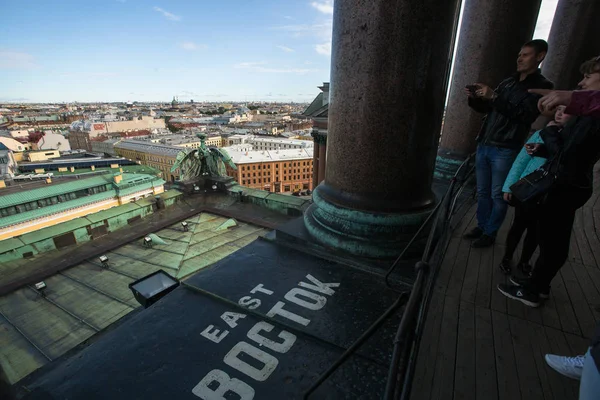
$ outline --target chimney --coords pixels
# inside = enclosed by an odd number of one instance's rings
[[[115,174],[113,179],[115,184],[119,184],[122,180],[122,175],[120,174]]]
[[[52,181],[50,177],[49,177],[47,178],[46,179],[46,183],[48,184],[52,183]]]

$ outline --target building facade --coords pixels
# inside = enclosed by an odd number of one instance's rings
[[[309,190],[313,190],[313,182],[312,178],[313,164],[312,152],[300,148],[300,150],[260,151],[250,151],[244,152],[228,151],[238,170],[227,167],[227,172],[238,184],[251,188],[277,193],[291,193]]]
[[[120,156],[143,165],[149,166],[159,170],[163,179],[173,182],[179,178],[180,173],[179,168],[171,174],[171,169],[176,159],[178,153],[183,150],[179,147],[142,141],[128,140],[124,140],[114,145],[115,152]]]
[[[114,174],[110,173],[83,179],[77,179],[63,184],[51,184],[47,186],[30,190],[13,191],[9,188],[0,189],[0,240],[7,239],[103,210],[164,192],[165,181],[155,176],[143,174],[118,173]],[[7,195],[2,193],[11,190]]]

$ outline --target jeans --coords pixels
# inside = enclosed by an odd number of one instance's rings
[[[477,190],[478,201],[477,212],[478,227],[487,235],[495,237],[506,216],[508,205],[503,198],[502,188],[518,152],[517,150],[484,145],[478,145],[476,156],[476,168]]]
[[[597,400],[600,396],[600,373],[591,355],[589,349],[585,356],[585,360],[580,385],[579,396],[579,400]]]

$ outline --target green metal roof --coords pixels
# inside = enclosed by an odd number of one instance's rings
[[[90,203],[107,199],[112,197],[116,197],[116,190],[111,190],[109,191],[103,192],[92,195],[45,207],[40,208],[26,212],[0,218],[0,227],[12,225],[20,223],[37,218],[43,217],[52,214],[62,212],[77,207],[83,206]]]
[[[89,221],[82,217],[80,217],[48,227],[24,234],[20,238],[23,243],[27,244],[31,244],[69,232],[73,231],[91,224]]]
[[[128,203],[91,214],[87,215],[85,218],[92,223],[96,223],[104,220],[109,219],[122,214],[138,209],[140,207],[135,203]]]
[[[183,193],[175,189],[170,189],[172,190],[169,190],[159,194],[159,196],[163,199],[169,199],[183,195],[181,194]]]
[[[89,168],[83,168],[75,169],[73,173],[69,170],[65,171],[51,171],[55,176],[68,175],[83,175],[88,174],[96,176],[100,173],[118,172],[120,170],[108,167],[103,168],[97,168],[93,171]],[[134,165],[127,165],[121,166],[124,173],[141,174],[145,174],[155,176],[160,172],[156,169],[145,165],[140,165],[136,164]]]
[[[49,185],[45,187],[6,195],[0,197],[0,208],[4,208],[59,195],[98,186],[112,182],[112,176],[108,175],[102,175],[84,179],[80,179],[65,183]]]
[[[11,238],[0,241],[0,254],[10,251],[23,246],[25,244],[16,238]]]
[[[118,188],[125,188],[129,185],[134,185],[138,183],[151,182],[156,186],[166,183],[165,181],[153,175],[129,173],[123,173],[121,182],[116,185],[113,182],[113,174],[102,174],[88,178],[75,180],[65,183],[49,185],[41,188],[0,196],[0,208],[4,208],[63,194],[77,191],[108,184],[112,184]]]

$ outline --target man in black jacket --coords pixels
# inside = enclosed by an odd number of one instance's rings
[[[508,205],[503,198],[502,187],[515,158],[530,132],[531,125],[540,114],[536,104],[541,96],[528,92],[529,89],[553,89],[553,84],[544,77],[538,68],[547,53],[548,45],[545,40],[533,40],[524,44],[519,53],[517,60],[517,72],[500,83],[495,90],[484,84],[478,83],[466,89],[469,106],[476,111],[487,114],[477,139],[476,175],[478,200],[477,215],[478,226],[464,235],[466,239],[475,239],[472,247],[487,247],[494,244],[495,237],[506,215]]]

